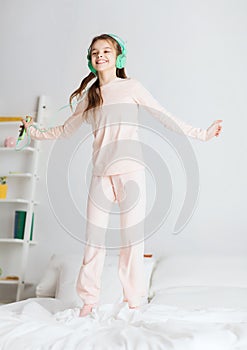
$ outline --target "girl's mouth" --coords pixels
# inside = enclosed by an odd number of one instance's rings
[[[97,61],[96,64],[102,64],[108,62],[104,60],[101,61]]]

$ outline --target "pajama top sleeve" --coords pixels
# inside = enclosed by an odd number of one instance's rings
[[[39,129],[32,125],[28,128],[28,132],[31,138],[31,139],[42,140],[49,140],[63,138],[68,137],[71,135],[82,125],[83,121],[83,114],[85,107],[85,98],[77,104],[75,111],[65,122],[63,125],[53,127],[46,129]]]
[[[141,83],[134,79],[133,80],[135,83],[133,90],[133,97],[136,102],[137,103],[142,106],[152,114],[156,118],[166,127],[171,130],[181,134],[184,134],[190,137],[198,139],[202,141],[207,141],[207,130],[202,129],[194,127],[175,117],[169,112],[156,100],[154,98],[149,92],[149,91],[144,88]]]

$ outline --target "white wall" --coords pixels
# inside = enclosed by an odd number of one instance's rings
[[[200,194],[193,217],[183,231],[176,235],[171,233],[177,217],[183,196],[180,190],[184,183],[183,172],[178,160],[169,156],[174,186],[174,203],[169,217],[163,227],[146,242],[146,251],[158,254],[176,252],[237,254],[246,254],[246,235],[247,229],[245,206],[247,169],[244,154],[246,147],[246,102],[247,80],[246,65],[247,5],[244,0],[210,0],[206,1],[188,0],[126,1],[122,3],[111,0],[99,1],[69,0],[22,0],[1,0],[0,23],[1,52],[0,59],[1,92],[0,97],[0,114],[25,115],[35,111],[37,96],[43,94],[49,97],[49,118],[45,125],[61,124],[69,114],[69,109],[57,114],[57,110],[68,102],[68,97],[88,72],[86,57],[87,48],[93,36],[104,32],[115,33],[127,40],[128,49],[127,74],[139,79],[162,104],[175,115],[193,125],[206,128],[216,119],[224,119],[223,131],[220,137],[205,143],[191,139],[200,171]],[[38,282],[51,253],[83,252],[83,245],[64,231],[51,210],[46,185],[46,171],[52,142],[42,143],[42,148],[37,196],[40,204],[36,212],[35,236],[39,243],[32,251],[28,276]],[[165,157],[164,144],[154,137],[150,140]],[[83,159],[77,170],[83,172]],[[83,156],[86,160],[89,152],[87,147]],[[78,179],[78,192],[82,183]],[[61,188],[61,201],[64,194]]]

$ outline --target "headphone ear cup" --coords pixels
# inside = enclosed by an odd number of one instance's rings
[[[122,54],[118,55],[118,56],[116,60],[116,67],[120,69],[125,67],[126,60],[126,56],[125,54]]]
[[[91,72],[93,72],[96,76],[96,71],[92,65],[91,60],[88,59],[88,66]]]
[[[88,49],[87,57],[88,63],[88,67],[92,73],[93,72],[96,76],[96,71],[92,65],[91,60],[90,49]]]

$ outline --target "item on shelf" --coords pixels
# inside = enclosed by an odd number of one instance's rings
[[[12,136],[10,136],[6,138],[4,142],[4,147],[12,148],[15,147],[16,143],[16,138]]]
[[[0,277],[2,274],[2,269],[0,267]]]
[[[23,118],[20,116],[1,116],[0,118],[0,122],[14,122],[21,121]]]
[[[17,239],[23,239],[24,237],[25,228],[26,218],[26,211],[17,210],[16,212],[15,210],[15,214],[14,231],[14,238]],[[34,212],[32,215],[32,219],[30,235],[30,240],[32,240],[33,236],[33,230],[34,216]]]
[[[19,280],[19,277],[17,276],[12,276],[8,275],[10,276],[6,276],[2,278],[0,278],[0,280]]]
[[[0,177],[0,199],[6,199],[7,195],[8,186],[7,183],[7,177],[3,176],[4,177]]]

